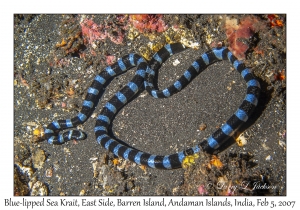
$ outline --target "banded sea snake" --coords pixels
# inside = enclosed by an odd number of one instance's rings
[[[217,149],[233,135],[241,125],[247,121],[257,105],[260,92],[260,84],[250,70],[240,61],[225,47],[215,48],[203,54],[186,70],[182,76],[169,87],[163,90],[155,90],[153,83],[156,71],[160,68],[163,62],[167,60],[170,56],[185,49],[182,44],[177,43],[175,44],[168,44],[156,53],[148,64],[143,57],[137,54],[130,54],[123,57],[96,76],[88,90],[81,110],[77,116],[71,119],[55,121],[48,125],[45,131],[45,137],[50,144],[61,144],[72,139],[81,140],[87,138],[83,132],[76,130],[70,130],[62,134],[57,134],[59,130],[69,129],[85,122],[94,110],[97,103],[100,98],[100,91],[109,79],[124,72],[137,65],[137,69],[133,78],[130,82],[113,96],[106,104],[97,118],[94,130],[97,142],[105,148],[119,157],[129,160],[138,164],[160,169],[173,169],[182,167],[182,163],[185,157],[203,151],[211,151]],[[246,82],[247,86],[246,95],[242,103],[234,114],[218,129],[204,141],[189,149],[173,154],[164,156],[149,154],[129,147],[116,140],[108,134],[108,129],[114,116],[120,108],[124,106],[139,90],[143,85],[150,95],[156,98],[166,98],[181,90],[187,85],[201,72],[208,66],[218,61],[229,60],[233,66],[241,75]]]

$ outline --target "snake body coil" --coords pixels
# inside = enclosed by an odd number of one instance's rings
[[[45,131],[45,136],[49,144],[61,144],[72,139],[81,140],[87,136],[82,132],[77,130],[72,130],[56,135],[57,131],[74,127],[85,122],[91,114],[100,98],[100,91],[108,80],[115,76],[124,72],[132,67],[137,66],[136,74],[131,81],[111,98],[106,104],[97,118],[94,130],[97,142],[106,149],[118,156],[136,163],[154,168],[163,169],[171,169],[180,168],[185,157],[203,151],[211,151],[216,149],[229,139],[240,126],[247,121],[257,105],[260,91],[260,84],[248,68],[240,61],[225,47],[213,49],[201,55],[184,73],[173,85],[163,90],[156,90],[153,84],[153,80],[157,71],[161,66],[164,61],[174,54],[182,51],[186,48],[181,43],[167,45],[155,54],[149,64],[138,54],[130,54],[123,57],[111,66],[108,66],[104,71],[97,75],[89,88],[81,110],[77,116],[71,119],[55,121],[48,125]],[[220,60],[229,60],[233,66],[241,75],[247,84],[247,89],[246,96],[236,112],[228,119],[226,123],[213,133],[208,139],[193,147],[175,154],[163,156],[150,154],[128,147],[109,136],[108,129],[113,118],[119,109],[123,106],[136,94],[143,84],[148,93],[156,98],[166,98],[181,90],[187,85],[208,66]]]

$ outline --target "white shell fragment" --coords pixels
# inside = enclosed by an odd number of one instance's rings
[[[177,59],[173,62],[173,66],[177,66],[179,63],[180,65],[180,61]]]

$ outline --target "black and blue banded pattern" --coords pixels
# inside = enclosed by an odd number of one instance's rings
[[[104,71],[97,75],[89,88],[88,88],[86,96],[81,110],[77,116],[71,119],[55,121],[48,125],[45,131],[45,137],[50,144],[61,144],[71,140],[71,139],[82,140],[86,138],[86,136],[83,132],[76,130],[71,130],[66,132],[62,134],[57,134],[58,131],[75,127],[85,122],[95,109],[95,105],[99,100],[101,96],[100,92],[107,81],[113,77],[122,73],[135,66],[137,66],[138,69],[135,76],[132,81],[128,85],[131,91],[135,94],[140,87],[143,83],[146,71],[148,64],[140,55],[136,54],[130,54],[123,57],[116,63],[111,66],[108,66]],[[124,102],[125,98],[124,93],[128,97],[127,93],[117,92],[118,98]]]
[[[76,117],[70,120],[64,120],[56,121],[47,126],[46,133],[48,142],[57,144],[62,143],[71,139],[82,139],[86,137],[81,131],[70,131],[58,136],[54,134],[56,131],[72,127],[84,122],[94,109],[94,104],[99,99],[98,95],[99,91],[108,79],[125,71],[133,66],[137,65],[137,69],[134,78],[108,101],[97,118],[96,125],[94,130],[97,142],[115,155],[139,164],[160,169],[171,169],[180,168],[185,157],[203,151],[209,151],[217,149],[233,135],[241,125],[247,121],[257,105],[260,91],[260,87],[259,83],[252,74],[250,69],[246,68],[242,62],[237,60],[227,48],[216,48],[209,51],[200,56],[184,73],[173,85],[161,91],[154,89],[153,80],[157,71],[166,60],[172,55],[186,49],[182,44],[167,45],[155,54],[149,64],[142,58],[135,54],[131,54],[122,58],[116,63],[97,76],[89,89],[81,111]],[[216,131],[206,140],[193,147],[181,152],[166,156],[149,154],[129,147],[119,142],[108,134],[109,127],[117,111],[129,101],[138,91],[140,87],[144,84],[146,90],[155,98],[166,98],[181,90],[187,85],[208,66],[218,61],[229,60],[237,71],[238,71],[247,83],[247,91],[246,96],[242,103],[237,110],[227,121],[221,128]]]
[[[153,80],[155,76],[156,69],[147,69],[147,76],[145,80],[145,87],[149,94],[156,98],[166,98],[181,90],[208,66],[216,62],[224,60],[229,60],[233,66],[241,75],[246,82],[247,86],[247,91],[246,96],[238,109],[227,121],[223,126],[216,131],[204,141],[198,145],[205,151],[212,151],[218,148],[223,144],[239,129],[241,125],[247,121],[257,105],[260,92],[260,85],[249,68],[246,68],[244,64],[235,57],[226,47],[213,49],[203,54],[195,61],[192,64],[184,73],[181,77],[170,86],[162,90],[156,90],[153,84]],[[150,66],[160,66],[160,64],[173,54],[169,50],[165,50],[157,53],[149,63],[158,63]],[[178,47],[177,51],[183,50],[183,48]]]

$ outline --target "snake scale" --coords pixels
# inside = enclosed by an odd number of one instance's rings
[[[70,130],[61,134],[57,133],[62,130],[74,127],[85,122],[92,113],[101,96],[100,91],[108,81],[115,76],[120,74],[137,65],[135,75],[129,83],[120,90],[107,102],[97,118],[94,130],[97,142],[103,147],[119,157],[129,160],[138,164],[160,169],[173,169],[182,167],[182,163],[185,157],[203,151],[212,151],[218,148],[235,133],[240,126],[247,121],[257,105],[260,92],[260,85],[258,81],[248,68],[240,61],[225,47],[215,48],[203,54],[196,60],[192,64],[184,73],[181,77],[170,86],[162,90],[156,90],[153,83],[156,73],[163,63],[171,56],[176,53],[183,51],[185,48],[181,43],[166,45],[155,54],[149,63],[142,57],[137,54],[129,54],[123,57],[96,76],[88,90],[81,110],[75,118],[55,121],[48,125],[45,131],[45,137],[50,144],[61,144],[72,139],[81,140],[87,137],[82,131],[74,130]],[[115,115],[139,90],[143,85],[150,95],[156,98],[167,98],[180,91],[208,66],[214,63],[223,60],[229,60],[232,65],[241,75],[246,82],[247,86],[246,95],[242,103],[231,117],[218,129],[204,141],[189,149],[173,154],[164,156],[151,154],[132,148],[116,140],[108,134],[109,127]]]

